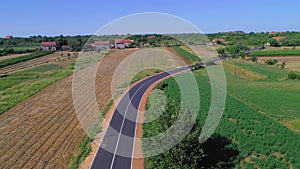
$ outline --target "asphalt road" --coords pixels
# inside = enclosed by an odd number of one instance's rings
[[[100,146],[95,156],[90,169],[132,169],[132,161],[134,141],[136,129],[137,124],[136,124],[138,112],[139,105],[144,94],[151,85],[160,80],[166,77],[189,70],[193,67],[190,66],[187,66],[152,76],[140,82],[131,88],[123,97],[117,106],[115,110],[109,126],[104,136]],[[226,60],[228,57],[223,57],[221,58],[216,58],[211,62],[217,62],[221,60]],[[205,64],[201,62],[200,65],[205,66]]]
[[[100,146],[95,156],[90,169],[131,169],[134,141],[136,129],[137,124],[136,123],[139,105],[144,94],[151,85],[156,82],[162,79],[171,75],[190,70],[190,66],[186,66],[180,68],[159,74],[148,78],[140,82],[131,88],[123,97],[117,106],[115,110],[109,126],[104,136]]]

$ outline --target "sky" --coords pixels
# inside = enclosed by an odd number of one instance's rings
[[[85,35],[94,34],[98,29],[119,18],[137,13],[150,12],[157,12],[166,13],[180,17],[190,22],[199,28],[204,33],[210,33],[232,31],[259,32],[282,31],[300,31],[300,1],[298,0],[197,0],[188,0],[184,1],[180,0],[130,0],[124,1],[116,0],[112,1],[94,0],[43,0],[39,1],[35,0],[10,0],[1,2],[0,19],[1,23],[0,30],[0,37],[7,35],[12,35],[16,37],[26,37],[34,35],[52,36],[61,35]]]

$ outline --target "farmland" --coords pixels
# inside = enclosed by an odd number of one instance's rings
[[[53,52],[36,52],[38,53],[27,54],[29,55],[21,56],[16,58],[12,58],[4,60],[0,62],[0,68],[11,65],[22,62],[36,58],[51,54]]]
[[[42,65],[40,64],[55,63],[59,62],[61,63],[66,61],[67,60],[73,59],[76,57],[76,53],[58,52],[51,54],[49,54],[53,52],[43,52],[39,53],[35,53],[28,55],[18,57],[5,60],[1,61],[2,65],[5,66],[0,68],[0,74],[8,74],[27,69],[32,68],[32,67]]]
[[[272,88],[263,93],[259,93],[266,89],[267,84],[270,80],[264,82],[252,80],[244,80],[243,78],[232,75],[232,72],[227,72],[228,82],[228,95],[224,114],[220,124],[212,138],[202,145],[196,144],[200,133],[201,126],[204,124],[210,103],[210,84],[205,70],[200,70],[195,72],[199,88],[201,100],[201,109],[199,113],[198,122],[194,127],[190,134],[178,145],[163,154],[146,159],[146,168],[164,167],[165,168],[175,168],[185,166],[188,168],[203,167],[210,167],[227,168],[231,167],[240,168],[300,168],[299,149],[294,148],[300,146],[300,135],[287,128],[278,121],[284,117],[289,118],[297,116],[296,110],[300,110],[294,102],[286,105],[287,110],[278,109],[276,103],[279,107],[283,100],[287,99],[291,102],[296,99],[300,99],[298,95],[292,97],[289,94],[281,99],[283,95],[277,95],[276,89]],[[155,135],[168,128],[166,121],[171,121],[175,118],[178,111],[178,107],[172,104],[168,104],[167,109],[159,119],[153,122],[144,125],[144,133],[143,137],[147,137]],[[180,98],[180,94],[176,83],[172,78],[163,82],[168,87],[162,88],[161,84],[158,88],[163,89],[168,99],[168,103],[177,103]],[[295,82],[288,81],[283,84],[277,84],[277,91],[280,86],[284,93],[292,93],[299,89]],[[262,85],[251,88],[248,86],[260,84]],[[276,116],[285,112],[283,117]],[[296,89],[288,89],[292,86],[297,87]],[[274,109],[278,112],[273,114]],[[204,150],[202,153],[201,148]]]
[[[1,143],[0,156],[1,168],[66,168],[76,161],[76,156],[86,154],[79,148],[80,143],[84,148],[86,146],[83,141],[86,136],[78,121],[72,102],[72,76],[69,76],[55,83],[55,76],[61,75],[66,76],[73,70],[72,60],[69,64],[59,66],[50,64],[46,66],[38,67],[32,69],[11,74],[4,78],[11,78],[13,87],[4,87],[4,90],[11,90],[12,93],[19,95],[24,101],[4,112],[0,117],[0,133]],[[114,70],[121,61],[130,54],[136,51],[136,49],[117,51],[104,58],[99,71],[105,71],[105,74],[97,74],[96,89],[97,101],[101,111],[111,102],[110,92],[110,83]],[[36,94],[29,98],[22,98],[23,94],[26,90],[26,86],[32,83],[36,85],[41,85],[42,81],[37,80],[42,79],[38,76],[46,76],[53,77],[47,80],[51,85],[43,89],[33,90]],[[38,77],[27,81],[13,81],[20,78],[13,79],[13,76],[22,75],[24,78],[26,74],[30,77]],[[58,74],[55,74],[56,70],[60,70]],[[14,91],[13,88],[20,89]],[[83,105],[88,105],[88,103],[83,103]],[[90,71],[85,69],[81,71]]]
[[[296,49],[295,50],[291,49],[292,50],[264,50],[256,51],[250,54],[249,56],[300,56],[300,50]]]

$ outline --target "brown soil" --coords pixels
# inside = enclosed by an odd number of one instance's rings
[[[72,76],[70,76],[46,88],[40,92],[1,115],[0,116],[0,138],[1,142],[0,147],[0,168],[6,169],[7,168],[68,168],[71,162],[71,158],[84,137],[86,135],[78,121],[73,105],[72,94]],[[115,69],[123,59],[138,49],[127,49],[129,50],[116,51],[108,57],[105,57],[100,66],[98,71],[101,72],[105,71],[105,74],[97,74],[97,79],[95,83],[96,87],[96,96],[99,107],[102,111],[108,105],[111,100],[110,88],[111,78]]]

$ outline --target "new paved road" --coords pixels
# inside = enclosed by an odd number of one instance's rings
[[[191,66],[186,66],[180,68],[159,74],[148,78],[140,82],[134,86],[126,93],[117,106],[115,110],[109,126],[104,136],[100,146],[95,156],[92,164],[90,169],[131,169],[132,165],[132,160],[134,141],[136,129],[137,124],[136,123],[138,112],[139,105],[144,94],[151,85],[156,82],[168,76],[189,70]]]

